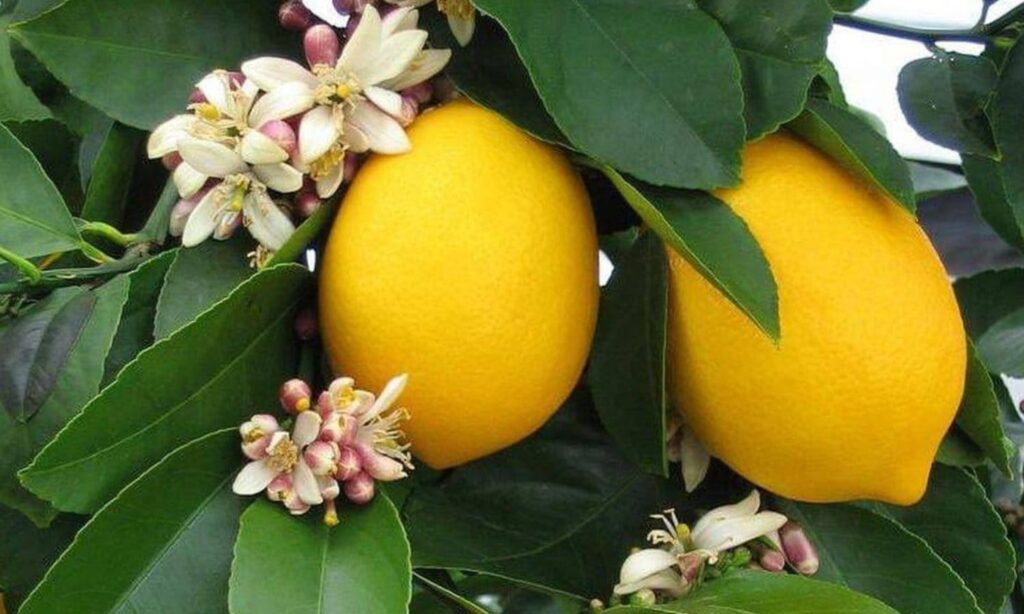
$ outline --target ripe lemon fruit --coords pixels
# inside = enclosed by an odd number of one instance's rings
[[[455,101],[420,117],[408,131],[413,151],[399,156],[373,156],[362,168],[345,197],[330,235],[324,258],[319,299],[323,340],[334,370],[354,377],[361,388],[380,389],[394,375],[407,372],[411,378],[400,401],[412,415],[404,427],[416,455],[433,468],[448,468],[481,457],[518,442],[539,428],[571,393],[585,364],[595,327],[598,300],[596,228],[587,193],[578,174],[558,150],[527,135],[495,113],[465,101]]]
[[[744,220],[760,244],[778,283],[781,338],[777,346],[675,252],[670,252],[669,386],[677,408],[708,450],[751,481],[783,496],[809,502],[834,502],[868,498],[908,506],[922,497],[937,448],[954,418],[963,392],[966,366],[966,342],[958,306],[943,267],[928,239],[907,211],[809,145],[788,134],[778,134],[746,146],[741,187],[715,193]]]

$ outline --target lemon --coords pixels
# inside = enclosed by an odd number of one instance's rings
[[[816,503],[869,499],[911,505],[923,495],[937,447],[954,418],[963,391],[966,365],[966,342],[959,310],[945,272],[930,242],[908,212],[810,146],[792,136],[779,134],[747,146],[743,156],[743,183],[737,188],[716,193],[745,221],[763,249],[778,284],[781,339],[777,346],[681,258],[670,253],[670,391],[686,421],[709,451],[756,484],[789,498]]]
[[[355,377],[361,388],[379,389],[394,375],[407,372],[411,378],[401,400],[412,416],[405,429],[417,456],[433,468],[446,468],[476,459],[518,442],[541,426],[569,395],[581,374],[593,336],[598,302],[596,229],[587,194],[577,173],[559,151],[526,135],[496,114],[465,101],[457,101],[421,116],[408,132],[414,149],[403,156],[373,156],[360,171],[344,199],[325,251],[319,299],[323,340],[334,370]]]

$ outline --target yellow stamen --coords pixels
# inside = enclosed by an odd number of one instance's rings
[[[315,182],[325,178],[331,174],[339,165],[343,164],[346,148],[339,143],[335,143],[329,151],[309,165],[309,175]],[[349,390],[349,394],[354,394]]]
[[[195,115],[200,119],[210,122],[215,122],[221,120],[221,112],[217,107],[210,103],[198,103],[193,106]]]
[[[345,83],[341,83],[336,86],[336,95],[342,99],[346,99],[352,94],[353,90],[349,85]]]
[[[279,473],[290,473],[298,461],[298,448],[296,444],[289,439],[282,439],[267,458],[267,462],[270,468]]]
[[[263,430],[257,427],[255,427],[245,435],[243,439],[245,443],[252,443],[262,438],[266,434]]]

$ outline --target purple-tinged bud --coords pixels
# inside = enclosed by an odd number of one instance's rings
[[[271,120],[264,123],[259,129],[260,132],[269,137],[280,147],[290,155],[296,151],[297,147],[297,136],[291,125],[284,121],[280,120]]]
[[[304,37],[304,51],[309,66],[314,67],[320,65],[334,67],[338,60],[341,47],[339,37],[331,26],[324,24],[320,24],[312,27],[307,30]]]
[[[361,20],[361,15],[357,13],[351,13],[349,20],[346,25],[344,34],[346,38],[350,40],[354,34]]]
[[[317,408],[323,422],[325,423],[330,420],[334,412],[332,402],[328,391],[322,391],[318,397],[317,402]]]
[[[334,0],[333,4],[339,12],[347,14],[361,14],[367,5],[374,4],[372,0]]]
[[[279,390],[279,400],[283,409],[291,414],[296,415],[311,408],[311,396],[312,392],[309,385],[304,381],[300,379],[292,379],[283,383]]]
[[[356,476],[345,482],[343,488],[346,496],[353,504],[362,505],[368,504],[374,498],[375,492],[375,481],[368,473],[360,472]]]
[[[188,100],[190,104],[196,104],[203,103],[207,102],[207,98],[202,92],[202,91],[197,88],[191,92]]]
[[[785,569],[786,559],[782,552],[768,548],[762,548],[759,552],[757,562],[764,571],[775,572],[779,572]]]
[[[335,478],[328,476],[322,476],[317,478],[322,498],[326,501],[333,501],[339,497],[341,493],[341,487],[339,483]]]
[[[301,32],[309,28],[315,24],[316,20],[312,13],[304,6],[300,0],[289,0],[280,6],[278,14],[279,22],[282,27],[287,30]]]
[[[704,562],[704,558],[702,554],[698,552],[692,552],[678,557],[678,565],[685,585],[690,585],[697,579],[699,575]]]
[[[341,446],[346,446],[352,443],[358,429],[358,422],[356,418],[350,414],[338,412],[332,412],[326,420],[321,430],[320,439],[333,442]]]
[[[219,218],[216,226],[213,232],[213,238],[217,240],[224,240],[230,238],[242,224],[243,218],[241,211],[224,211]]]
[[[361,165],[361,159],[357,154],[351,153],[347,153],[343,163],[343,181],[347,183],[351,182],[357,173]]]
[[[310,217],[317,212],[322,204],[322,201],[315,192],[301,192],[295,197],[294,204],[294,210],[300,219],[305,219]]]
[[[290,490],[282,501],[284,505],[292,515],[302,515],[308,512],[311,506],[303,501],[294,490]]]
[[[337,469],[334,476],[340,481],[345,482],[352,479],[362,471],[362,460],[359,454],[350,447],[341,448],[337,463]]]
[[[198,204],[199,200],[195,198],[190,199],[181,199],[176,203],[172,209],[169,220],[169,233],[175,237],[179,237],[183,234],[185,226],[190,215]]]
[[[326,476],[333,475],[337,468],[337,462],[340,452],[336,443],[321,440],[317,440],[309,444],[302,456],[314,475],[319,476]]]
[[[176,151],[167,154],[161,158],[161,162],[167,170],[173,172],[183,161],[181,155]]]
[[[326,526],[331,527],[337,526],[340,522],[337,512],[336,504],[335,500],[331,499],[329,500],[325,500],[325,511],[323,521]]]
[[[419,114],[419,104],[414,98],[406,96],[402,96],[402,104],[398,117],[396,117],[397,121],[404,127],[410,126]]]
[[[318,334],[318,321],[316,313],[314,309],[309,307],[304,307],[297,314],[293,324],[296,337],[301,341],[312,341]]]
[[[266,493],[269,500],[277,502],[283,501],[289,496],[293,488],[292,478],[287,474],[280,474],[271,481],[266,490]]]
[[[816,549],[800,526],[791,521],[781,528],[779,532],[783,550],[788,561],[798,572],[804,575],[812,575],[816,573],[819,567],[819,559]]]
[[[274,416],[267,414],[257,414],[241,424],[239,428],[239,433],[244,441],[253,441],[262,437],[273,434],[280,430],[279,424]]]
[[[354,447],[361,458],[363,469],[375,479],[387,482],[393,481],[407,477],[404,465],[400,462],[375,450],[370,444],[357,443]]]
[[[228,71],[227,74],[230,86],[232,90],[238,90],[242,88],[248,78],[240,71]]]
[[[409,87],[401,91],[402,97],[410,97],[420,104],[425,104],[429,102],[433,96],[433,86],[429,81],[425,81]]]

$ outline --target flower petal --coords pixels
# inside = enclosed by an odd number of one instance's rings
[[[370,446],[362,443],[359,443],[355,446],[363,465],[363,470],[370,474],[374,479],[387,482],[392,481],[408,477],[403,464],[385,455],[379,453]]]
[[[345,45],[338,62],[338,66],[359,76],[364,68],[372,63],[380,52],[383,34],[380,16],[375,7],[371,4],[364,9],[357,27]],[[361,81],[365,86],[373,83]]]
[[[381,82],[379,86],[395,91],[399,91],[426,81],[441,71],[451,58],[452,52],[448,49],[424,49],[415,57],[401,74],[393,78]]]
[[[339,164],[333,168],[323,177],[316,182],[316,191],[318,196],[323,199],[329,198],[335,194],[342,184],[344,177],[344,164]]]
[[[223,71],[215,71],[202,78],[196,86],[206,99],[206,101],[214,106],[222,113],[231,117],[235,117],[236,109],[230,93],[230,84],[227,77]]]
[[[223,178],[229,175],[248,171],[248,167],[240,155],[232,149],[220,143],[189,137],[179,140],[179,151],[184,161],[200,172],[213,177]]]
[[[265,123],[272,120],[281,120],[296,116],[312,108],[315,103],[314,91],[307,84],[299,82],[289,82],[282,85],[265,94],[254,103],[249,115],[249,125],[254,128],[259,128]]]
[[[313,73],[303,66],[293,61],[275,57],[261,57],[242,63],[241,70],[246,77],[262,89],[269,92],[288,83],[297,82],[305,84],[308,89],[314,89],[319,85],[319,81]]]
[[[314,411],[305,411],[300,413],[296,418],[292,436],[293,441],[300,447],[304,447],[317,439],[321,423],[321,419],[318,413]]]
[[[403,100],[401,95],[389,90],[376,86],[372,86],[365,89],[364,93],[370,101],[382,110],[392,116],[397,118],[401,114],[402,110]]]
[[[788,520],[784,515],[769,511],[764,511],[751,516],[747,516],[721,521],[711,525],[699,535],[693,534],[693,540],[697,548],[718,552],[739,546],[749,541],[768,534],[781,528]]]
[[[386,385],[384,389],[364,418],[369,419],[374,417],[388,410],[402,393],[407,385],[409,379],[407,374],[402,374],[391,379]]]
[[[382,18],[382,32],[385,37],[389,36],[397,32],[416,28],[418,24],[419,12],[410,6],[399,8],[390,12]]]
[[[350,122],[346,121],[343,127],[343,131],[340,138],[343,143],[348,147],[351,152],[358,153],[363,153],[369,150],[369,140],[365,133],[359,128],[355,126]]]
[[[427,39],[427,33],[422,30],[406,30],[390,36],[383,41],[377,54],[357,71],[353,71],[364,88],[398,76],[407,68],[422,49]]]
[[[186,162],[182,162],[175,170],[173,174],[173,178],[179,194],[183,198],[190,198],[200,191],[208,180],[208,176],[198,171]]]
[[[301,163],[308,164],[316,160],[328,152],[338,139],[339,133],[333,117],[332,110],[325,106],[317,106],[304,115],[300,123],[298,139]]]
[[[677,560],[674,555],[664,550],[655,548],[646,548],[630,554],[623,563],[620,572],[620,581],[616,589],[616,594],[627,594],[619,591],[619,586],[636,584],[661,572],[669,570],[677,564]],[[635,589],[627,592],[634,592],[639,589]]]
[[[290,165],[282,163],[276,164],[264,164],[253,166],[253,173],[268,187],[278,192],[285,193],[292,193],[298,191],[302,186],[303,179],[302,173]]]
[[[211,236],[217,226],[222,207],[220,201],[221,191],[215,188],[209,191],[191,213],[185,225],[182,237],[182,245],[186,247],[192,247],[201,243]]]
[[[294,232],[295,228],[288,216],[284,213],[264,191],[251,191],[245,198],[243,202],[244,223],[253,237],[262,245],[272,251],[276,251],[280,249]],[[318,433],[314,432],[311,438],[303,443],[295,442],[300,446],[305,445],[317,437]],[[317,422],[313,429],[319,429],[319,416],[316,416]],[[296,430],[301,421],[297,418],[296,423]],[[316,412],[303,412],[300,417],[306,414]]]
[[[273,469],[272,469],[266,459],[255,461],[249,463],[239,472],[234,481],[232,488],[233,492],[239,495],[254,495],[264,490],[274,479],[279,474]]]
[[[373,104],[365,102],[356,105],[347,118],[350,123],[366,136],[369,149],[379,153],[390,154],[404,153],[412,149],[404,130],[398,122],[390,116],[376,108]]]
[[[282,148],[270,137],[257,130],[250,130],[243,138],[241,144],[241,157],[250,164],[271,164],[285,162],[290,157],[287,151]]]
[[[692,492],[698,487],[705,477],[710,464],[710,455],[697,438],[694,432],[689,429],[684,429],[680,447],[683,479],[686,492]]]
[[[295,493],[297,494],[301,501],[309,505],[316,505],[321,504],[323,500],[318,483],[315,476],[304,460],[300,457],[293,470],[292,475]],[[307,412],[299,415],[310,414],[316,416],[315,412]]]
[[[743,500],[735,504],[722,506],[712,509],[699,519],[693,528],[692,535],[694,540],[712,525],[721,522],[737,518],[748,517],[756,513],[760,506],[760,493],[755,489]]]
[[[147,143],[147,156],[152,159],[159,158],[169,153],[176,151],[179,139],[189,135],[189,130],[197,121],[194,115],[188,114],[182,114],[173,117],[157,127],[150,136]]]
[[[469,44],[473,36],[475,30],[476,12],[474,11],[469,18],[465,19],[460,18],[451,14],[448,15],[448,23],[453,35],[459,44],[464,47]]]

